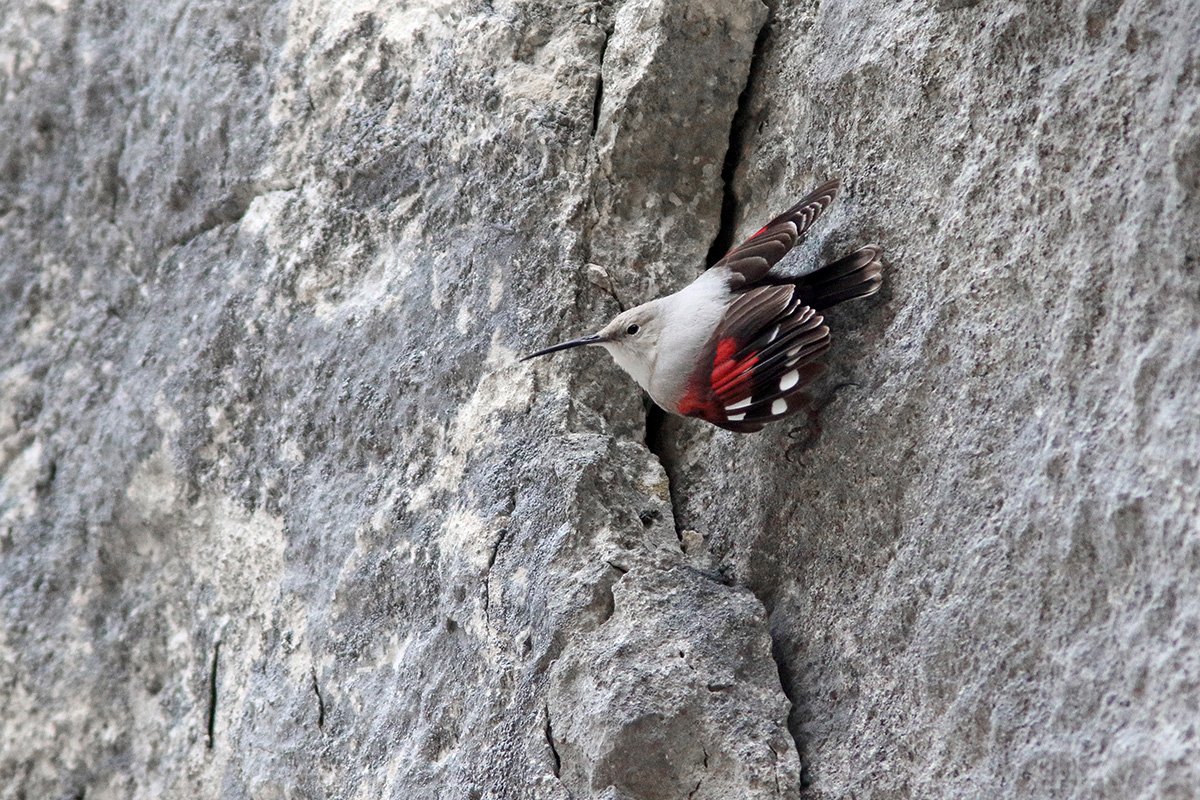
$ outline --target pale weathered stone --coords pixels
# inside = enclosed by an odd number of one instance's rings
[[[0,797],[752,798],[757,797],[1192,797],[1200,779],[1194,720],[1200,707],[1200,421],[1193,406],[1200,389],[1200,10],[1189,2],[887,3],[627,2],[164,3],[10,3],[0,26]],[[635,386],[597,351],[517,364],[521,352],[594,329],[619,308],[690,281],[713,245],[748,233],[818,182],[838,175],[845,190],[787,270],[873,239],[889,253],[884,292],[829,314],[835,338],[827,389],[842,381],[806,450],[784,425],[750,437],[647,414]]]

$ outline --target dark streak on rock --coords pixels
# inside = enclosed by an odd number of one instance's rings
[[[781,789],[779,783],[779,777],[777,763],[776,764],[773,770],[774,783],[776,796],[781,796]],[[768,743],[768,747],[778,763],[779,753]],[[801,788],[804,788],[803,780]]]
[[[44,465],[35,484],[35,492],[37,497],[42,498],[46,496],[50,491],[55,481],[57,474],[57,460],[52,458]]]
[[[199,223],[186,230],[171,243],[175,245],[185,245],[206,233],[219,227],[239,222],[244,216],[255,199],[264,194],[276,191],[291,191],[297,188],[296,184],[273,185],[252,181],[237,187],[228,193],[222,201],[207,210]]]
[[[218,691],[217,687],[220,644],[219,641],[214,644],[209,681],[209,693],[206,722],[207,738],[206,749],[213,750],[215,742],[215,719],[218,697]]]
[[[318,728],[323,728],[325,717],[325,707],[314,667],[310,667],[311,681],[312,688],[316,696],[318,704]]]
[[[545,720],[544,734],[553,758],[553,773],[556,778],[560,777],[561,769],[561,758],[554,742],[551,721],[548,705],[544,707],[546,722]]]
[[[710,267],[719,261],[733,245],[736,228],[737,199],[733,186],[735,173],[742,153],[749,124],[749,99],[756,76],[761,69],[763,53],[770,29],[770,19],[759,31],[755,44],[753,55],[745,86],[739,96],[738,104],[731,125],[728,144],[721,175],[724,188],[719,229],[707,256],[706,263]]]
[[[494,565],[498,555],[501,546],[509,531],[507,527],[500,529],[490,551],[486,569],[490,570]]]
[[[593,106],[592,117],[591,136],[594,138],[597,132],[602,107],[603,97],[603,67],[606,50],[612,34],[612,30],[606,30],[604,40],[600,48],[599,60]]]
[[[490,605],[490,572],[494,565],[498,556],[499,550],[508,533],[508,527],[500,529],[490,551],[485,571],[482,577],[483,591],[483,608],[485,620],[490,629],[490,619],[489,615]]]
[[[615,613],[615,598],[610,585],[604,589],[604,592],[601,602],[600,615],[598,625],[604,625],[612,618]]]
[[[679,506],[676,500],[676,483],[674,477],[674,460],[668,452],[664,439],[663,428],[667,413],[652,401],[647,400],[645,443],[648,449],[661,463],[667,476],[669,497],[671,502],[672,518],[677,539],[682,542],[682,529],[679,517]]]

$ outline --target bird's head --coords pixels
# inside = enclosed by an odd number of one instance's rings
[[[656,360],[663,323],[657,299],[620,313],[597,333],[555,345],[526,356],[524,360],[570,348],[587,345],[601,345],[612,355],[613,359],[641,385],[646,388]]]

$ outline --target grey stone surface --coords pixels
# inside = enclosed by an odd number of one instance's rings
[[[838,252],[844,244],[876,239],[888,248],[891,266],[882,296],[834,314],[830,385],[851,380],[825,410],[817,445],[785,462],[786,431],[739,439],[689,424],[669,426],[666,449],[680,525],[705,535],[717,561],[766,603],[812,797],[1195,797],[1200,790],[1196,713],[1200,703],[1200,414],[1200,193],[1194,180],[1200,115],[1200,7],[1193,3],[1124,3],[780,5],[761,50],[743,118],[745,150],[738,162],[739,232],[746,232],[818,176],[844,175],[848,186],[810,251]]]
[[[789,704],[779,690],[779,673],[773,661],[761,603],[747,590],[735,591],[686,566],[667,570],[634,568],[612,587],[614,614],[594,635],[572,639],[552,670],[548,714],[564,783],[594,796],[611,785],[621,796],[653,798],[793,797],[800,778],[800,763],[785,724]]]
[[[759,797],[1193,797],[1199,785],[1200,503],[1200,9],[1193,3],[835,3],[683,2],[328,2],[195,4],[11,3],[0,22],[0,797],[754,798]],[[516,364],[520,352],[593,328],[626,303],[678,287],[698,273],[713,242],[748,233],[819,180],[843,177],[844,194],[787,270],[873,239],[890,255],[884,292],[835,313],[830,377],[819,437],[803,448],[785,425],[747,437],[647,413],[635,386],[597,352]]]

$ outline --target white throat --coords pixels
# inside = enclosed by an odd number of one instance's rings
[[[650,384],[656,358],[656,353],[647,358],[645,355],[631,352],[625,348],[609,343],[602,344],[617,364],[627,373],[646,391],[650,393]]]
[[[653,301],[658,334],[650,347],[635,348],[614,343],[604,345],[619,366],[631,376],[663,408],[674,410],[687,391],[689,378],[697,367],[702,354],[728,305],[730,295],[725,270],[710,270],[679,292]]]

